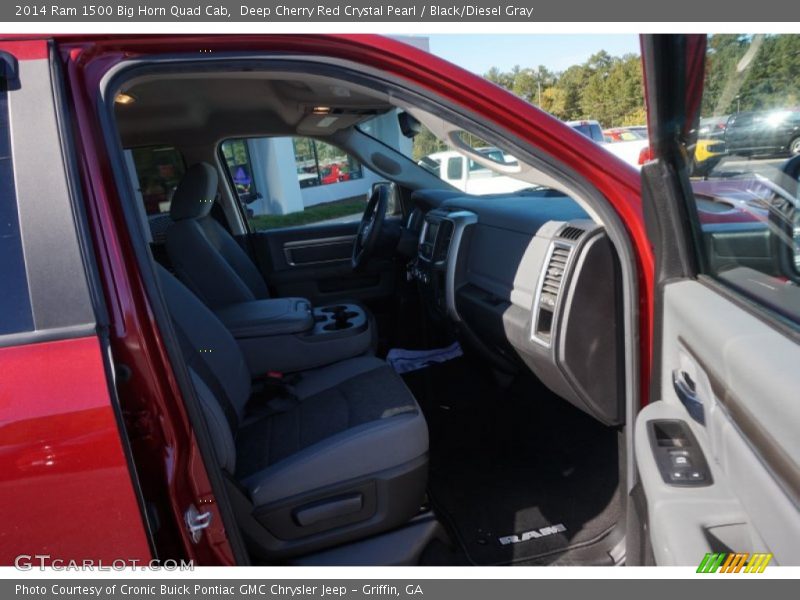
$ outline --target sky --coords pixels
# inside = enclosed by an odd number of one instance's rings
[[[605,50],[614,57],[629,53],[639,54],[639,37],[633,34],[591,35],[538,34],[524,35],[509,34],[499,35],[438,34],[429,36],[430,52],[482,76],[494,65],[502,71],[508,71],[516,65],[523,67],[535,67],[541,64],[551,70],[562,71],[570,66],[581,63],[600,50]]]

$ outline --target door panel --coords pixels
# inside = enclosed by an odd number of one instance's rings
[[[800,513],[797,508],[800,497],[800,436],[796,435],[800,414],[797,392],[800,387],[796,344],[700,281],[681,281],[664,287],[664,303],[661,399],[641,411],[636,426],[636,460],[647,500],[654,554],[658,564],[697,565],[707,551],[772,552],[775,564],[800,564]],[[659,473],[646,430],[648,423],[656,419],[681,419],[691,428],[709,465],[714,482],[709,486],[689,488],[666,484]],[[693,418],[674,388],[671,373],[688,372],[704,416],[705,425]]]
[[[350,261],[353,242],[359,222],[349,222],[262,231],[252,234],[251,238],[258,263],[271,290],[278,296],[298,296],[307,298],[314,304],[331,303],[343,298],[370,301],[388,298],[394,293],[396,276],[394,261],[376,259],[362,272],[357,273],[352,270]]]
[[[793,271],[791,226],[797,227],[797,172],[788,164],[773,164],[764,159],[740,160],[714,176],[721,180],[719,198],[737,205],[741,218],[716,218],[704,223],[703,199],[693,191],[686,163],[694,151],[698,119],[738,109],[737,95],[721,94],[712,86],[704,86],[704,68],[720,77],[732,72],[719,59],[721,47],[752,57],[743,68],[775,61],[781,44],[800,45],[800,37],[720,36],[707,42],[705,36],[642,36],[651,145],[656,159],[642,168],[644,213],[657,264],[654,367],[650,404],[637,415],[634,437],[636,467],[646,499],[650,538],[656,564],[698,566],[708,552],[768,553],[772,564],[800,565],[800,395],[800,309],[797,273]],[[743,108],[752,101],[777,103],[781,99],[765,97],[777,82],[769,71],[752,70],[750,79],[741,78],[730,87],[741,94]],[[745,127],[749,114],[734,116],[738,126],[727,131],[735,149],[766,144],[763,115]],[[666,431],[666,422],[691,433],[653,441],[651,432],[656,424]],[[766,179],[770,193],[757,193]],[[694,461],[708,464],[704,474]]]

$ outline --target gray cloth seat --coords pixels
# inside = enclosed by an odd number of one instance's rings
[[[383,361],[367,355],[298,374],[284,392],[269,399],[253,396],[250,374],[235,339],[213,313],[170,273],[158,266],[162,288],[185,359],[199,397],[219,463],[243,496],[237,517],[254,550],[268,557],[290,556],[369,535],[400,525],[414,515],[423,501],[427,475],[428,430],[422,411],[400,377]]]
[[[252,301],[268,299],[271,295],[260,272],[249,256],[224,227],[217,222],[210,214],[217,193],[218,177],[216,169],[207,163],[197,163],[189,168],[174,192],[170,207],[171,224],[167,228],[165,234],[165,248],[170,263],[179,279],[212,310],[217,311]],[[367,307],[352,299],[338,298],[339,303],[354,304],[367,315],[369,330],[369,347],[367,351],[374,354],[379,339],[374,317]],[[341,349],[353,346],[345,343]]]
[[[165,240],[167,254],[178,277],[210,308],[216,309],[233,304],[269,297],[269,291],[262,276],[247,254],[228,232],[210,214],[218,190],[218,177],[216,169],[207,163],[197,163],[189,168],[174,192],[170,207],[171,225],[166,229]]]

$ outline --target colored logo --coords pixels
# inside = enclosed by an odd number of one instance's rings
[[[773,556],[771,553],[707,553],[700,563],[697,569],[696,573],[763,573]]]

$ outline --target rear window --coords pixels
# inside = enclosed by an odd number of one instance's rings
[[[571,126],[579,132],[594,141],[604,141],[604,137],[599,125],[586,123]]]
[[[186,171],[186,167],[182,154],[174,147],[165,145],[130,148],[127,152],[133,165],[139,185],[138,190],[142,202],[148,215],[159,215],[169,212],[172,194]]]
[[[462,177],[463,167],[463,158],[459,157],[453,157],[448,159],[447,166],[447,178],[451,180],[457,180]]]
[[[7,89],[5,80],[0,78],[0,199],[0,276],[2,291],[0,298],[0,335],[30,331],[34,329],[29,289],[25,267],[18,211],[18,203],[14,175],[10,131]]]

